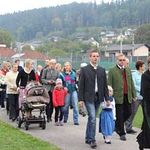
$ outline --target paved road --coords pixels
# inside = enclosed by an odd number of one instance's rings
[[[37,124],[30,125],[29,129],[27,132],[22,126],[21,131],[22,131],[40,139],[41,139],[50,143],[52,143],[56,145],[62,150],[88,150],[92,149],[88,145],[84,143],[85,127],[87,119],[88,118],[80,116],[80,125],[78,126],[73,125],[72,116],[72,111],[70,111],[70,119],[68,123],[63,126],[54,126],[54,122],[47,123],[47,126],[45,130],[43,130],[36,125]],[[97,149],[100,150],[128,150],[126,149],[134,150],[138,150],[138,145],[136,141],[136,138],[137,134],[133,135],[127,135],[127,141],[120,141],[118,135],[114,134],[112,138],[112,144],[109,145],[105,144],[101,134],[98,133],[98,130],[96,138],[98,146]],[[3,110],[2,112],[0,109],[0,119],[12,125],[12,126],[17,127],[16,123],[15,122],[11,122],[6,115],[6,111]],[[98,124],[98,120],[97,118],[97,122]],[[139,129],[136,130],[140,131]]]

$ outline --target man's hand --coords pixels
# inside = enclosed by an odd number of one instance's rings
[[[83,107],[84,105],[84,101],[79,101],[79,107]]]
[[[135,102],[137,99],[137,97],[131,99]]]

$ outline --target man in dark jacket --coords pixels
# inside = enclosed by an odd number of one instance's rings
[[[79,104],[81,107],[84,103],[85,104],[88,114],[88,120],[86,130],[85,144],[90,144],[91,148],[96,148],[97,146],[95,138],[96,128],[96,114],[100,105],[100,101],[101,103],[104,99],[107,101],[107,105],[109,105],[110,102],[109,101],[108,93],[106,76],[105,69],[99,66],[98,65],[97,63],[99,59],[99,55],[98,51],[94,50],[93,49],[90,53],[89,57],[90,61],[90,64],[86,66],[81,69],[79,84]]]

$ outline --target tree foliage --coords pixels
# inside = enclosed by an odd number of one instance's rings
[[[91,48],[91,45],[81,43],[81,42],[63,39],[64,40],[61,40],[57,42],[49,42],[51,41],[46,42],[41,46],[38,47],[37,50],[42,52],[50,56],[64,56],[69,54],[86,52],[87,50]]]
[[[137,43],[141,43],[150,44],[150,24],[145,24],[147,25],[144,25],[138,28],[135,34],[135,42]]]
[[[11,35],[8,31],[1,29],[0,30],[0,44],[4,44],[8,47],[12,46],[11,45],[12,39]]]
[[[72,3],[72,4],[46,8],[36,9],[11,14],[1,15],[0,18],[0,27],[8,30],[15,36],[17,40],[23,41],[30,40],[36,37],[39,33],[43,33],[40,35],[44,36],[53,31],[58,32],[62,32],[64,36],[68,36],[75,32],[77,28],[82,27],[90,27],[94,26],[96,27],[117,28],[121,28],[126,26],[139,25],[150,23],[150,10],[149,8],[150,4],[150,0],[112,0],[112,3],[103,3],[97,6],[96,3],[82,3],[80,4],[76,3]]]

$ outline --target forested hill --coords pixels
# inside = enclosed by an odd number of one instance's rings
[[[26,11],[10,14],[0,16],[0,28],[4,28],[8,30],[19,40],[23,41],[32,39],[39,35],[46,35],[50,32],[55,31],[62,31],[66,35],[75,32],[76,28],[81,27],[99,26],[102,27],[117,28],[134,25],[140,25],[150,23],[150,0],[112,0],[116,2],[108,3],[103,3],[99,5],[92,3],[82,3],[80,4],[76,3],[72,3],[72,4],[46,8],[36,9]]]

